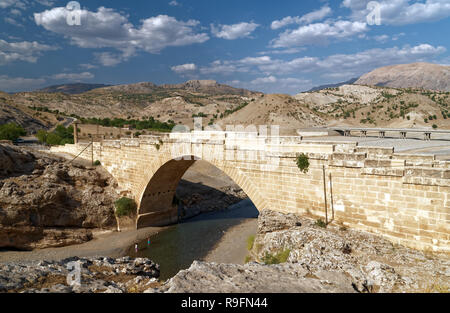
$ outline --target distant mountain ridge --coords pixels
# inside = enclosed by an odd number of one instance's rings
[[[59,92],[69,94],[79,94],[90,91],[91,90],[99,88],[108,87],[112,85],[100,84],[94,84],[78,83],[74,83],[72,84],[64,84],[49,86],[42,89],[36,90],[36,92],[51,93],[57,93]]]
[[[418,63],[395,65],[378,68],[360,77],[354,84],[361,85],[367,85],[384,87],[403,88],[421,88],[429,90],[450,91],[450,66],[420,62],[422,63]]]
[[[218,83],[213,80],[192,80],[179,84],[167,84],[159,85],[149,82],[144,82],[132,84],[128,84],[105,87],[92,90],[91,92],[111,92],[134,93],[151,93],[157,91],[174,91],[178,90],[202,93],[210,95],[215,95],[228,94],[233,95],[248,96],[257,93],[241,88],[237,88]]]
[[[322,85],[315,87],[314,87],[307,91],[305,92],[312,92],[329,88],[334,88],[339,87],[345,85],[349,85],[354,83],[360,78],[353,78],[349,80],[348,81],[339,83]]]

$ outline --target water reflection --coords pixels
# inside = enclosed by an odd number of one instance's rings
[[[213,248],[220,240],[224,234],[229,228],[239,224],[243,221],[250,218],[257,218],[258,214],[257,210],[251,201],[247,199],[236,204],[221,212],[214,212],[201,215],[179,224],[172,226],[156,235],[151,238],[151,244],[147,246],[147,239],[139,244],[139,252],[135,254],[134,247],[130,249],[129,255],[133,257],[146,257],[161,265],[161,279],[164,280],[174,276],[179,270],[188,268],[194,260],[202,260]],[[245,241],[246,237],[241,239]]]

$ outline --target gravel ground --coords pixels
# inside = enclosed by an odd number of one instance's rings
[[[39,249],[31,251],[0,251],[0,263],[7,262],[40,261],[38,260],[56,261],[72,257],[95,257],[99,256],[120,257],[125,256],[130,246],[137,242],[144,240],[149,236],[162,230],[164,228],[153,227],[136,230],[130,230],[119,232],[105,232],[97,235],[97,238],[83,244],[57,248]]]

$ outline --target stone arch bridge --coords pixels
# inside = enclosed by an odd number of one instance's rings
[[[89,143],[81,143],[52,148],[52,152],[66,152],[90,160],[98,160],[116,179],[121,189],[133,195],[138,205],[137,228],[164,225],[177,222],[178,218],[177,207],[172,203],[178,183],[188,168],[198,159],[206,160],[220,169],[238,184],[250,198],[258,210],[268,209],[288,213],[304,214],[338,223],[350,227],[379,234],[396,243],[423,250],[450,252],[450,162],[439,161],[432,155],[412,155],[396,153],[393,148],[359,147],[355,142],[326,142],[303,140],[299,137],[267,137],[241,133],[213,132],[194,132],[190,133],[174,133],[157,136],[142,136],[137,139],[105,140],[88,147]],[[301,172],[294,161],[301,152],[309,157],[310,167],[307,173]]]

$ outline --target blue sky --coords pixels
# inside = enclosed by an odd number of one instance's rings
[[[192,0],[78,1],[80,9],[68,5],[68,1],[44,0],[0,0],[0,90],[11,92],[30,90],[54,84],[74,82],[120,84],[148,81],[158,84],[182,82],[191,79],[213,79],[231,85],[265,92],[294,94],[318,85],[344,81],[385,65],[423,61],[450,65],[450,0],[381,0],[369,5],[367,0],[304,1],[234,0]],[[377,15],[380,19],[375,24],[367,20],[368,14]]]

